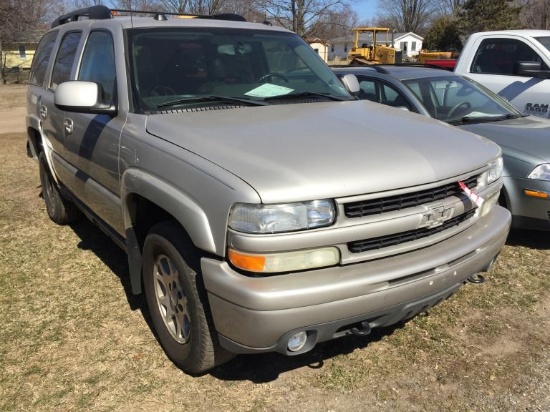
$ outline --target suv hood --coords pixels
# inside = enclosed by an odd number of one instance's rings
[[[161,138],[210,161],[241,178],[256,190],[264,203],[284,202],[322,198],[331,198],[377,192],[424,184],[464,174],[484,166],[499,154],[501,148],[487,140],[424,116],[364,101],[293,104],[150,115],[147,120],[147,131],[152,135]]]
[[[550,162],[550,120],[531,116],[521,118],[469,125],[467,124],[459,126],[460,128],[480,135],[490,139],[503,147],[504,154],[508,148],[527,154],[531,157],[538,159],[542,162]]]

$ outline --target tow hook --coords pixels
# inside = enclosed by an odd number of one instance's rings
[[[372,328],[371,330],[370,324],[366,321],[362,321],[364,322],[361,322],[359,327],[354,327],[350,330],[353,335],[360,336],[365,336],[371,333]]]
[[[477,273],[468,277],[467,279],[470,283],[477,284],[481,284],[485,282],[485,277],[482,275],[478,273]]]

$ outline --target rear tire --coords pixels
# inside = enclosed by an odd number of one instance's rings
[[[149,232],[145,240],[143,251],[143,283],[152,322],[161,345],[169,358],[180,368],[187,373],[200,374],[230,359],[235,356],[220,347],[209,310],[206,293],[203,286],[200,271],[200,261],[195,249],[187,235],[176,223],[168,221],[157,224]]]
[[[43,197],[46,205],[47,212],[51,220],[60,225],[64,225],[75,221],[80,217],[80,212],[74,203],[64,197],[61,193],[57,185],[53,179],[46,157],[45,153],[41,152],[39,155],[39,171]]]

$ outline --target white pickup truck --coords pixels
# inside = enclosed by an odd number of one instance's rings
[[[473,34],[469,37],[460,55],[454,71],[459,74],[467,76],[497,93],[506,99],[519,110],[526,114],[550,118],[550,30],[508,30],[504,31],[481,32]]]

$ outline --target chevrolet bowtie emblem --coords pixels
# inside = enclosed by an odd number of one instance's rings
[[[428,212],[423,214],[419,227],[433,228],[441,225],[448,220],[453,216],[454,208],[446,208],[443,206],[429,208]]]

